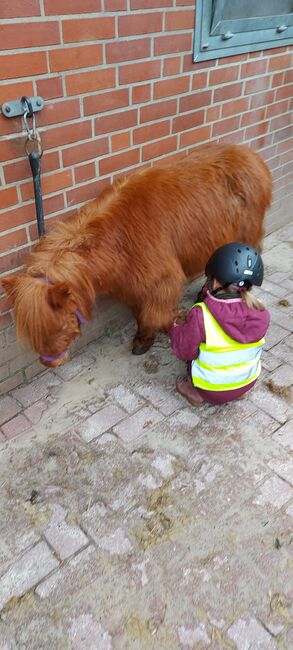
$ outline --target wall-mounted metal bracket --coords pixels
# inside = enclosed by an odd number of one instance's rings
[[[35,113],[41,110],[45,104],[43,98],[38,96],[30,98],[24,95],[21,99],[13,102],[5,102],[2,106],[2,114],[9,118],[21,117],[22,126],[26,132],[27,138],[25,144],[25,151],[28,157],[32,171],[33,179],[37,219],[39,236],[42,237],[45,233],[44,216],[41,186],[41,159],[43,152],[41,138],[36,126],[36,120]],[[31,121],[29,125],[28,119]]]
[[[24,115],[26,107],[25,103],[20,100],[15,100],[17,101],[3,103],[2,108],[2,114],[6,117],[13,118]],[[45,103],[42,97],[35,97],[29,98],[33,113],[37,112],[43,109],[45,105]]]

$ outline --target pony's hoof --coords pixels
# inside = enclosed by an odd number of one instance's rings
[[[142,355],[146,353],[151,347],[153,345],[154,339],[154,338],[142,340],[135,338],[133,342],[132,351],[133,355]]]

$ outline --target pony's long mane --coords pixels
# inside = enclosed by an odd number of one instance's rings
[[[73,220],[56,225],[51,233],[37,245],[35,249],[30,255],[27,262],[26,274],[21,274],[11,296],[14,303],[17,335],[22,347],[24,339],[28,338],[33,349],[38,351],[45,337],[49,336],[56,326],[56,314],[47,300],[50,286],[47,281],[54,284],[63,283],[69,290],[76,307],[82,314],[86,320],[90,319],[96,293],[88,273],[89,263],[85,255],[89,242],[84,232],[84,222],[80,215],[76,215]]]
[[[48,337],[50,333],[55,327],[55,316],[50,307],[47,300],[48,287],[38,280],[33,283],[31,277],[27,276],[22,276],[19,280],[19,282],[14,291],[15,297],[11,296],[14,302],[16,330],[20,346],[23,348],[25,339],[29,339],[32,348],[37,352],[40,348],[45,337]],[[27,307],[29,303],[29,312]]]

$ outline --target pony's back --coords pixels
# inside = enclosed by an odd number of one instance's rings
[[[163,249],[165,257],[172,254],[171,248],[176,250],[179,259],[188,277],[202,271],[206,261],[212,252],[224,242],[240,239],[260,249],[263,236],[263,226],[265,211],[271,202],[271,174],[258,154],[243,146],[209,145],[198,149],[194,154],[168,166],[151,168],[130,176],[113,191],[113,195],[108,197],[108,216],[117,221],[121,239],[126,247],[129,241],[134,253],[141,249],[150,259],[161,258]]]

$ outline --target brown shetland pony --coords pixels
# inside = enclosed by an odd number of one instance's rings
[[[26,337],[45,365],[54,366],[64,362],[68,348],[79,333],[81,320],[90,318],[96,295],[106,294],[129,306],[137,321],[138,327],[133,346],[133,353],[141,354],[151,346],[156,332],[167,329],[172,323],[184,284],[204,270],[206,261],[213,251],[225,243],[238,240],[260,248],[263,236],[263,223],[265,211],[271,201],[271,176],[266,166],[257,154],[243,146],[211,144],[197,149],[195,154],[169,166],[149,168],[117,181],[97,198],[86,205],[75,215],[57,224],[47,236],[35,246],[23,271],[2,281],[15,309],[17,333],[19,337]]]

